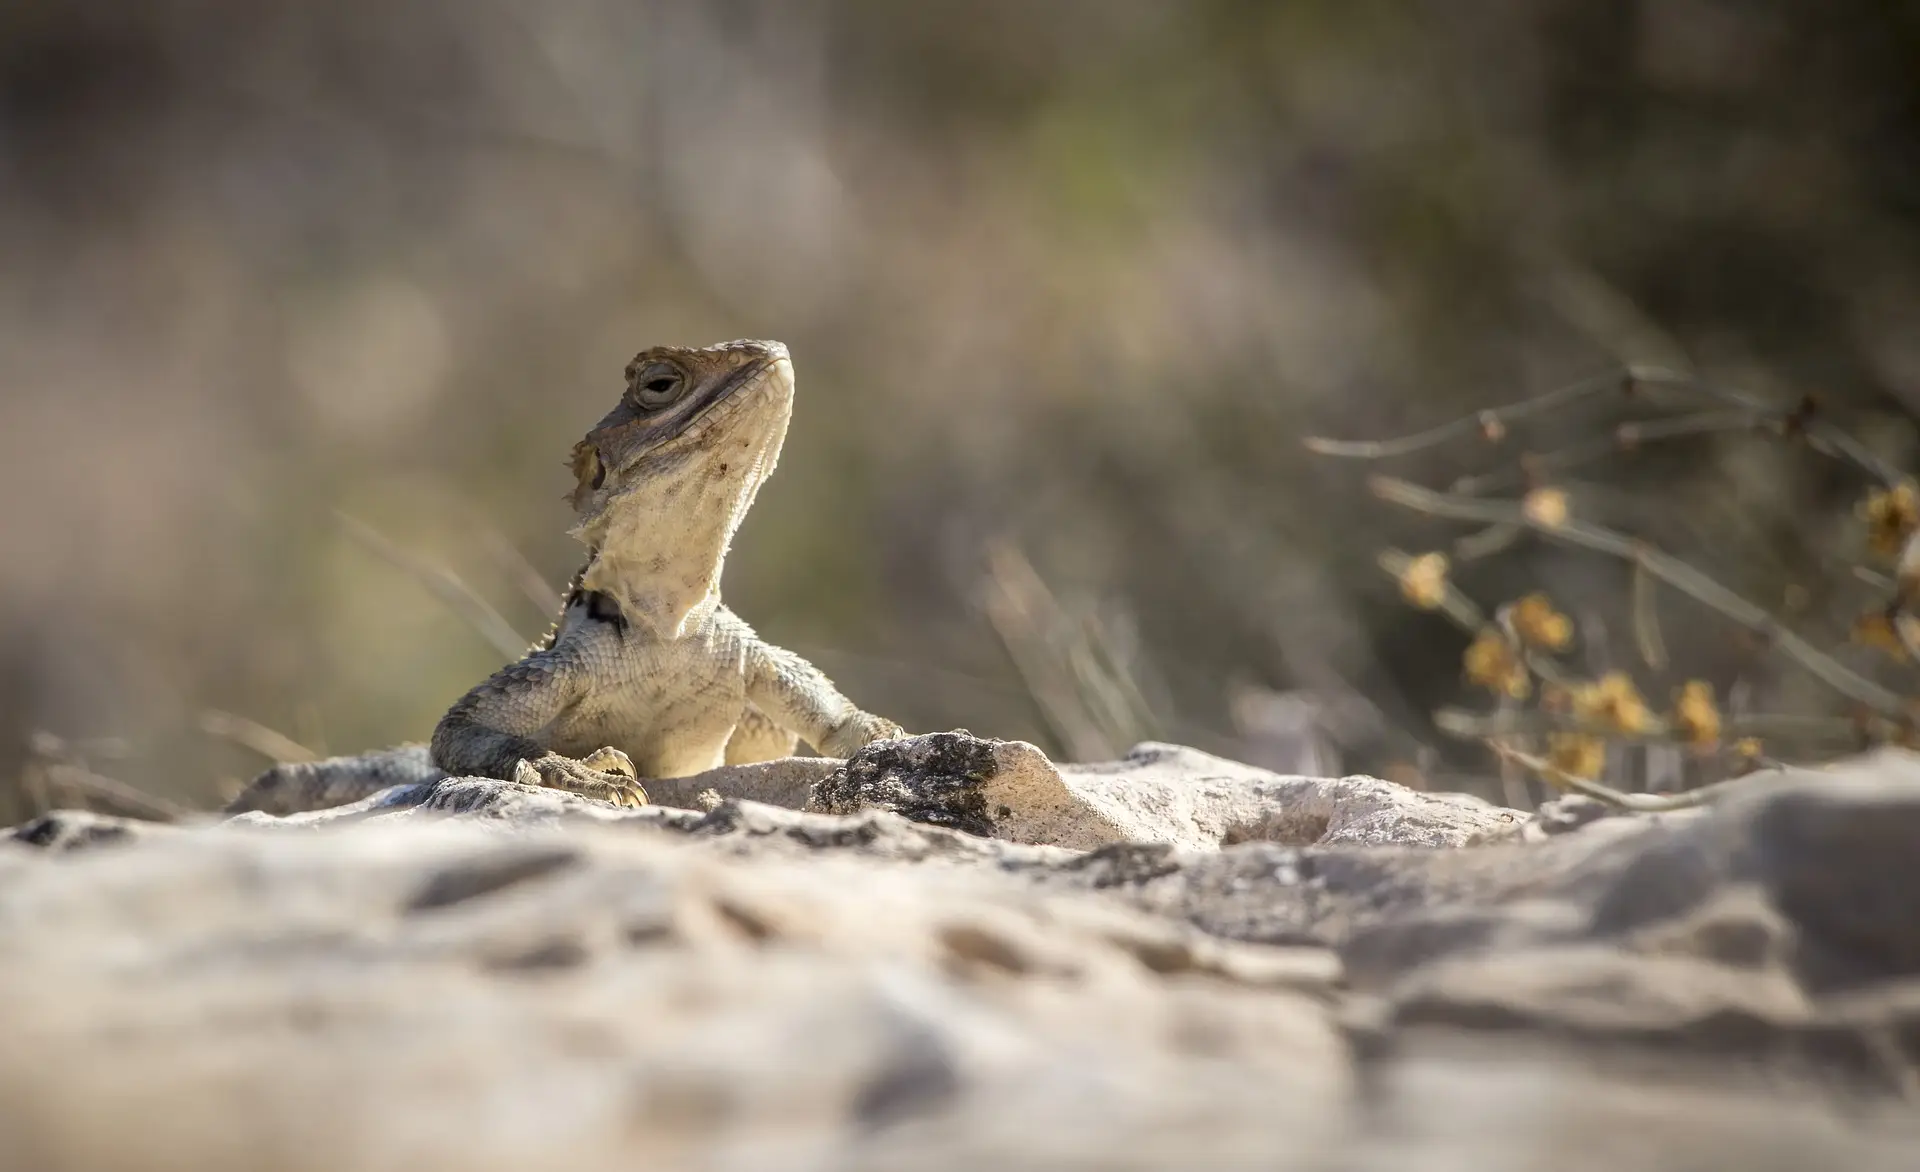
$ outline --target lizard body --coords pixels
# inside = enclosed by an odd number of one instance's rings
[[[739,341],[700,349],[660,347],[641,352],[627,368],[627,386],[618,403],[572,450],[574,535],[588,546],[587,559],[570,584],[558,622],[528,654],[468,691],[441,718],[430,741],[430,765],[448,774],[492,777],[570,790],[627,805],[645,804],[640,778],[688,776],[714,767],[790,756],[800,739],[828,756],[845,756],[874,741],[905,735],[897,724],[860,710],[802,657],[764,642],[720,601],[720,576],[730,541],[778,459],[791,415],[795,381],[787,349],[778,342]],[[327,800],[352,790],[343,765],[328,773]],[[417,768],[418,748],[404,751],[408,768]],[[278,781],[281,791],[304,784],[289,777]],[[277,805],[300,804],[282,792]]]

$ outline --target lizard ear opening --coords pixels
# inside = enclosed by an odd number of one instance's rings
[[[576,481],[575,489],[565,497],[576,510],[583,507],[589,493],[598,489],[605,483],[606,470],[597,450],[591,443],[584,440],[574,446],[569,464]]]

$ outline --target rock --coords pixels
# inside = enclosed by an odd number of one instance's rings
[[[426,745],[414,744],[369,753],[273,766],[256,776],[226,808],[228,815],[256,812],[284,816],[355,804],[394,787],[432,784],[449,776],[433,764]],[[725,766],[688,778],[650,779],[644,784],[655,804],[687,809],[701,808],[700,793],[711,788],[725,797],[801,809],[806,805],[814,784],[843,765],[838,759],[795,757],[748,765]]]
[[[1920,1135],[1920,932],[1907,908],[1920,868],[1920,766],[1898,754],[1757,782],[1715,807],[1676,815],[1569,816],[1565,833],[1528,833],[1494,806],[1360,779],[1290,779],[1170,746],[1144,746],[1121,763],[1055,768],[1031,746],[940,733],[874,747],[851,762],[753,767],[730,783],[812,809],[709,796],[701,807],[625,810],[557,791],[468,777],[417,781],[318,812],[169,827],[61,812],[14,830],[0,856],[0,1168],[777,1167],[1556,1167],[1907,1169]]]
[[[19,874],[0,893],[0,1166],[37,1169],[443,1167],[581,1169],[643,1166],[866,1167],[999,1165],[1044,1151],[1215,1151],[1268,1161],[1331,1148],[1352,1095],[1343,1043],[1325,1002],[1332,965],[1312,957],[1214,941],[1118,907],[1073,898],[1028,902],[1016,884],[991,872],[924,867],[879,874],[853,858],[727,862],[612,826],[530,831],[508,841],[466,822],[370,820],[303,835],[265,834],[246,826],[190,832]]]
[[[53,810],[1,833],[4,839],[23,846],[38,848],[52,852],[62,852],[130,842],[153,836],[173,833],[176,829],[173,825],[75,809]]]
[[[1753,1078],[1707,1079],[1681,1068],[1645,1061],[1626,1067],[1590,1056],[1575,1063],[1549,1047],[1531,1046],[1511,1035],[1462,1039],[1458,1034],[1424,1030],[1404,1040],[1370,1088],[1369,1102],[1379,1126],[1358,1133],[1338,1166],[1372,1172],[1472,1169],[1551,1170],[1555,1172],[1700,1172],[1736,1168],[1746,1172],[1794,1172],[1830,1168],[1859,1172],[1895,1172],[1913,1167],[1911,1122],[1897,1108],[1852,1106],[1861,1113],[1848,1119],[1835,1112],[1833,1096],[1768,1086]]]
[[[873,743],[846,760],[797,757],[750,765],[723,767],[686,778],[647,780],[646,786],[656,806],[703,810],[713,803],[707,795],[829,814],[885,809],[917,822],[1015,842],[1085,850],[1120,842],[1160,842],[1185,850],[1211,850],[1245,840],[1328,845],[1455,845],[1520,831],[1526,817],[1464,795],[1423,793],[1378,779],[1287,777],[1175,745],[1142,744],[1118,762],[1057,767],[1031,744],[977,738],[962,730]],[[266,770],[229,806],[228,813],[261,812],[284,816],[306,811],[297,799],[322,779],[323,808],[357,805],[392,787],[430,785],[445,778],[418,745]]]
[[[873,807],[976,834],[1084,850],[1119,842],[1156,842],[1195,852],[1248,841],[1328,845],[1461,845],[1481,837],[1518,831],[1526,816],[1465,795],[1424,793],[1378,779],[1286,777],[1179,746],[1146,743],[1113,763],[1056,767],[1036,748],[1022,742],[988,741],[958,731],[877,743],[855,753],[842,772],[826,777],[815,790],[815,808],[832,814]]]
[[[1003,744],[974,737],[962,730],[877,742],[857,751],[844,765],[815,786],[808,808],[829,814],[844,814],[866,809],[886,809],[918,822],[947,827],[984,837],[993,835],[997,817],[1009,817],[989,806],[989,798],[999,798],[1006,787],[996,749]]]
[[[259,774],[227,805],[225,813],[236,814],[257,811],[274,815],[290,815],[315,808],[353,803],[394,786],[431,783],[448,775],[433,764],[425,744],[411,744],[355,756],[330,758],[318,761],[276,764]]]
[[[1569,833],[1606,817],[1618,815],[1620,811],[1594,798],[1580,794],[1566,794],[1542,803],[1533,813],[1526,829],[1541,836]]]
[[[726,798],[707,810],[689,810],[660,805],[628,809],[563,791],[485,778],[446,778],[432,784],[396,787],[350,804],[276,818],[256,812],[235,816],[230,824],[276,833],[307,832],[353,824],[439,822],[455,817],[502,837],[572,827],[610,827],[654,830],[713,843],[730,852],[798,855],[839,850],[876,859],[910,862],[933,860],[992,863],[1007,868],[1050,864],[1071,857],[1070,852],[985,839],[873,809],[842,818]]]
[[[1920,848],[1920,760],[1910,754],[1888,753],[1873,764],[1830,775],[1819,782],[1760,794],[1728,811],[1726,817],[1746,832],[1732,854],[1732,865],[1757,881],[1775,906],[1796,925],[1809,949],[1802,958],[1804,976],[1823,987],[1847,985],[1869,980],[1920,975],[1920,917],[1915,914],[1914,891],[1902,887],[1898,877],[1914,875]]]
[[[1257,841],[1306,846],[1459,846],[1483,836],[1513,831],[1526,816],[1465,794],[1427,793],[1369,777],[1321,778],[1280,775],[1176,745],[1142,743],[1119,762],[1061,767],[1067,788],[1106,820],[1125,829],[1130,840],[1170,842],[1185,849],[1205,849]]]
[[[688,778],[652,779],[644,782],[651,800],[658,805],[688,809],[703,809],[702,792],[714,790],[721,799],[752,802],[798,810],[807,807],[816,784],[844,767],[841,759],[818,757],[792,757],[744,765],[723,766]]]

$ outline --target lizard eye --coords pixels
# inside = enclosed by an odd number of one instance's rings
[[[635,401],[642,409],[656,410],[676,402],[684,392],[687,384],[684,374],[677,368],[667,362],[653,362],[635,374],[632,384]]]

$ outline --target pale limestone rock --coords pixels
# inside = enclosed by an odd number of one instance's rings
[[[459,777],[394,789],[351,806],[281,819],[255,811],[221,824],[166,827],[56,811],[0,841],[0,1169],[664,1168],[885,1169],[1256,1167],[1369,1171],[1507,1167],[1905,1171],[1920,1140],[1908,1106],[1920,1057],[1920,929],[1911,913],[1920,784],[1910,758],[1786,776],[1687,817],[1618,816],[1534,840],[1515,833],[1460,849],[1332,842],[1336,827],[1390,827],[1421,804],[1351,786],[1298,793],[1296,782],[1180,752],[1107,767],[1046,770],[1028,749],[942,735],[817,784],[862,807],[839,815],[727,799],[708,810],[622,810],[555,791]],[[991,819],[985,795],[1047,794],[1050,778],[1091,806],[1120,777],[1139,787],[1207,777],[1182,817],[1210,843],[1120,842],[1082,852],[971,833],[932,820]],[[1244,787],[1307,815],[1301,824],[1232,814]],[[1270,838],[1218,846],[1250,820]]]
[[[795,809],[805,809],[813,786],[843,766],[841,759],[822,757],[787,757],[764,762],[720,767],[686,778],[648,780],[645,784],[652,802],[660,805],[692,809],[701,808],[700,794],[710,788],[726,799],[755,802]]]
[[[891,1167],[938,1150],[942,1167],[1001,1166],[1049,1144],[1069,1150],[1224,1152],[1290,1166],[1332,1146],[1353,1099],[1344,1047],[1325,1000],[1337,968],[1325,956],[1229,944],[1087,897],[1026,900],[1021,886],[992,872],[920,868],[882,873],[852,857],[734,861],[610,827],[528,832],[506,842],[468,822],[388,819],[293,835],[217,826],[8,870],[0,898],[0,1166],[19,1169]]]
[[[1284,776],[1177,745],[1144,743],[1118,762],[1060,767],[1065,786],[1104,821],[1123,827],[1132,840],[1169,842],[1188,850],[1213,849],[1238,842],[1261,841],[1327,846],[1456,846],[1515,827],[1525,816],[1465,794],[1423,792],[1370,777],[1325,778]]]
[[[812,809],[841,813],[863,808],[887,808],[916,819],[1015,841],[1084,850],[1121,842],[1153,842],[1188,851],[1210,851],[1242,841],[1272,841],[1292,844],[1454,846],[1519,829],[1526,816],[1466,795],[1424,793],[1372,778],[1287,777],[1178,746],[1149,743],[1137,747],[1119,762],[1056,766],[1029,743],[985,741],[959,733],[942,733],[867,746],[848,761],[846,771],[825,776],[815,789]]]

